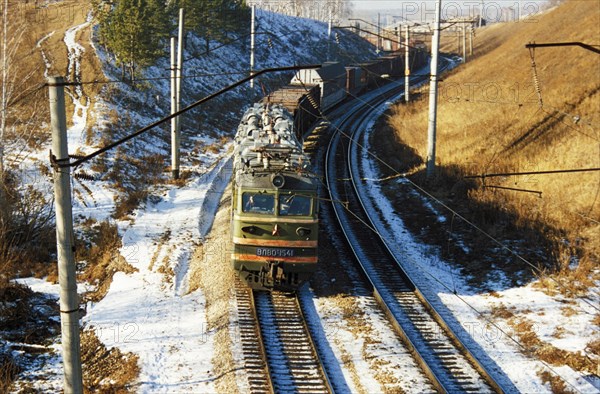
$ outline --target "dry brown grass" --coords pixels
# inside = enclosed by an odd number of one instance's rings
[[[138,356],[131,353],[125,354],[115,347],[109,350],[102,343],[98,338],[93,330],[87,330],[82,332],[81,337],[81,355],[83,368],[84,393],[128,393],[134,391],[134,386],[138,378],[140,370],[138,363]]]
[[[12,58],[11,77],[17,82],[18,90],[10,104],[16,118],[14,133],[19,138],[24,139],[30,148],[39,148],[41,144],[49,139],[49,114],[44,75],[45,66],[42,54],[42,50],[51,64],[48,75],[61,75],[67,77],[68,60],[66,47],[63,41],[65,31],[69,28],[84,23],[90,8],[89,3],[76,0],[67,0],[59,2],[52,2],[43,7],[36,6],[36,2],[23,2],[9,1],[9,36],[14,37],[24,31],[16,47],[16,55]],[[103,79],[100,63],[89,44],[84,44],[85,51],[81,64],[82,79],[94,80]],[[77,38],[87,42],[91,33],[90,26],[80,31]],[[83,88],[90,97],[99,91],[99,85],[89,85]],[[73,109],[72,103],[67,99],[67,113],[71,113]],[[35,45],[49,33],[54,33],[38,46]],[[33,124],[24,123],[23,119],[33,119]]]
[[[32,186],[18,189],[18,180],[10,176],[5,179],[8,193],[4,194],[6,199],[2,208],[6,214],[0,222],[0,300],[2,293],[2,289],[9,286],[9,282],[18,274],[25,276],[29,275],[41,277],[50,273],[54,267],[50,262],[55,249],[55,231],[52,225],[54,215],[51,206],[52,202],[47,200],[43,193]]]
[[[23,159],[25,150],[41,148],[49,139],[49,114],[44,75],[45,66],[42,54],[42,50],[53,65],[47,75],[66,75],[67,71],[66,47],[63,41],[64,32],[70,27],[84,22],[89,8],[85,1],[68,1],[54,2],[43,7],[35,5],[39,2],[8,1],[9,24],[7,24],[9,43],[9,55],[14,49],[14,55],[10,55],[8,61],[9,79],[8,83],[9,89],[15,88],[8,98],[6,141],[1,141],[7,149],[7,171],[18,171],[19,162]],[[17,205],[8,207],[12,215],[20,220],[26,228],[19,228],[12,222],[9,229],[0,229],[3,235],[20,231],[21,235],[0,241],[0,257],[3,262],[0,268],[0,282],[5,276],[12,277],[17,269],[25,276],[30,270],[38,275],[52,274],[47,268],[53,265],[48,264],[53,247],[46,243],[52,241],[49,236],[33,240],[37,223],[31,221],[32,217],[24,214]],[[98,73],[99,61],[88,46],[82,62],[82,71],[95,75],[103,75]],[[35,253],[28,252],[25,247],[19,245],[19,239],[27,239]],[[14,193],[19,184],[12,184],[7,179],[7,190]],[[53,32],[38,48],[36,44],[44,37]],[[89,28],[80,34],[89,36],[91,29]],[[2,258],[7,249],[10,258]]]
[[[491,315],[495,318],[508,319],[514,317],[514,312],[515,308],[514,307],[510,309],[504,304],[500,304],[497,306],[493,306],[491,309]]]
[[[589,374],[595,374],[597,371],[597,360],[595,361],[583,352],[573,352],[558,348],[550,344],[543,341],[537,336],[535,324],[525,318],[513,318],[508,320],[508,324],[513,328],[514,333],[518,338],[520,344],[524,347],[526,352],[551,365],[559,366],[566,365],[570,367],[574,370]]]
[[[572,394],[576,392],[567,388],[567,385],[563,379],[556,375],[548,371],[539,371],[538,374],[544,384],[550,384],[551,392],[555,394]]]
[[[511,23],[483,28],[477,32],[478,58],[446,75],[440,85],[437,152],[438,178],[428,186],[440,197],[454,202],[467,210],[472,218],[494,236],[503,239],[524,239],[532,246],[554,252],[554,258],[546,266],[563,278],[571,296],[581,294],[600,277],[594,269],[598,264],[600,253],[600,174],[586,173],[487,178],[485,184],[542,191],[542,199],[534,194],[503,191],[486,187],[480,182],[469,183],[462,179],[464,175],[503,172],[600,167],[600,58],[594,53],[574,47],[536,49],[535,57],[545,107],[539,108],[532,80],[531,59],[524,45],[531,41],[542,42],[572,41],[595,42],[600,35],[600,16],[595,2],[571,0],[539,18],[537,23]],[[410,105],[397,105],[387,123],[396,131],[395,135],[376,134],[388,147],[379,153],[400,172],[413,171],[420,173],[426,156],[428,87],[423,87]],[[403,148],[402,158],[398,159],[397,147]]]
[[[11,386],[16,376],[19,371],[19,369],[14,360],[10,354],[0,354],[0,393],[6,393],[10,392]]]
[[[109,289],[114,274],[119,271],[127,273],[132,273],[137,270],[130,265],[120,253],[119,249],[122,245],[116,225],[107,221],[95,223],[92,220],[84,231],[87,242],[79,241],[79,245],[76,250],[76,257],[77,261],[85,261],[85,267],[79,276],[79,280],[85,281],[95,286],[95,289],[85,294],[84,300],[97,302],[105,296]]]

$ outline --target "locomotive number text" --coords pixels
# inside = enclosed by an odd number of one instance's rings
[[[285,249],[265,248],[257,248],[256,251],[256,255],[258,256],[271,257],[293,257],[294,255],[294,250],[292,249]]]

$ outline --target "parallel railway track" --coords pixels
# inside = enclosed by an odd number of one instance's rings
[[[505,392],[492,376],[463,343],[405,273],[400,260],[376,231],[376,227],[367,212],[374,207],[363,202],[362,184],[356,180],[362,178],[355,130],[364,130],[367,123],[373,121],[380,106],[397,95],[402,86],[392,85],[370,94],[343,107],[332,113],[331,137],[324,160],[324,169],[334,213],[351,250],[355,256],[376,300],[399,336],[411,352],[433,388],[442,393],[466,393]],[[236,289],[243,353],[250,393],[333,393],[332,388],[311,337],[297,297],[279,293],[254,292],[238,282]]]
[[[326,178],[331,200],[339,202],[332,205],[343,233],[372,288],[376,298],[400,337],[414,355],[417,362],[439,392],[504,392],[500,386],[458,338],[403,271],[398,257],[394,256],[385,243],[373,229],[373,224],[361,201],[360,184],[356,180],[361,177],[357,163],[357,148],[354,130],[365,130],[366,124],[374,118],[376,109],[398,92],[392,88],[371,99],[367,105],[356,105],[333,123],[333,130],[325,161]],[[346,207],[338,201],[347,201]]]

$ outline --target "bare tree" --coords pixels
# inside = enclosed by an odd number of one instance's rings
[[[8,208],[9,193],[14,192],[14,185],[8,187],[9,182],[7,161],[10,156],[11,162],[18,163],[25,158],[34,139],[40,139],[40,116],[44,115],[42,95],[40,89],[42,76],[39,70],[40,62],[34,58],[37,54],[34,43],[27,41],[32,38],[27,36],[27,22],[21,13],[9,9],[9,0],[0,0],[2,27],[0,31],[0,62],[1,66],[0,77],[0,226],[6,221],[9,215]],[[39,92],[37,96],[30,94]]]
[[[0,228],[3,228],[6,220],[7,214],[5,211],[7,206],[6,201],[5,179],[4,158],[5,153],[4,151],[5,139],[8,111],[8,85],[7,87],[8,69],[8,0],[4,0],[2,10],[2,44],[1,60],[2,66],[0,102]]]

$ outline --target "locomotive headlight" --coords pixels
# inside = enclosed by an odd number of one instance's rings
[[[310,235],[311,231],[310,229],[301,227],[298,227],[296,231],[296,232],[300,237],[304,237]]]
[[[278,189],[284,186],[285,182],[285,178],[283,175],[279,174],[275,174],[271,176],[271,181],[274,187]]]

